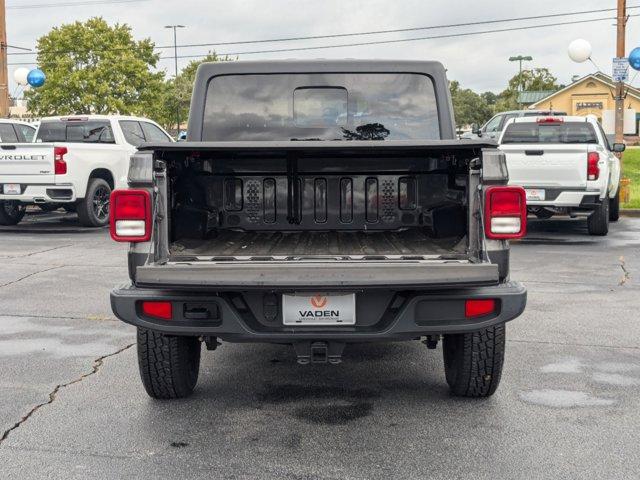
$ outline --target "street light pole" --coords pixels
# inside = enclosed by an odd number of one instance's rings
[[[173,29],[174,37],[174,53],[175,75],[176,103],[176,115],[177,135],[181,134],[180,133],[180,107],[178,91],[178,84],[177,80],[178,76],[178,63],[177,40],[177,28],[187,28],[183,25],[168,25],[164,27],[167,29]]]
[[[525,61],[531,61],[534,59],[530,56],[527,56],[520,55],[516,56],[509,57],[509,61],[512,62],[516,61],[519,62],[519,87],[521,92],[524,91],[524,86],[522,76],[522,62]]]

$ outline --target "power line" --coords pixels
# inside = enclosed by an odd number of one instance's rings
[[[532,16],[490,20],[452,24],[436,25],[430,26],[360,32],[310,36],[303,36],[269,39],[238,41],[216,42],[196,44],[191,44],[177,45],[180,48],[211,46],[224,46],[246,44],[268,43],[336,38],[358,36],[385,34],[437,29],[441,29],[481,25],[513,22],[527,20],[535,20],[549,18],[607,12],[617,10],[614,8],[581,11]],[[174,48],[171,46],[162,46],[157,48]],[[626,7],[632,9],[640,8],[640,6]]]
[[[136,3],[150,0],[95,0],[93,1],[66,2],[23,5],[10,5],[5,8],[8,10],[20,10],[37,8],[60,7],[83,6],[88,6],[109,4]]]
[[[222,46],[279,42],[336,38],[410,32],[415,31],[452,28],[469,26],[473,26],[531,20],[598,13],[606,12],[615,10],[615,8],[589,10],[574,12],[567,12],[551,14],[500,19],[461,23],[436,25],[420,27],[414,27],[395,29],[322,35],[310,36],[301,36],[280,38],[223,42],[214,42],[194,44],[187,44],[177,45],[178,48],[204,47],[207,46]],[[167,45],[165,46],[156,46],[155,49],[173,49],[174,45]],[[33,55],[38,52],[26,53],[21,53],[13,52],[9,55]],[[47,53],[68,53],[68,51],[60,50],[51,50]],[[148,1],[146,0],[111,0],[114,1],[129,2],[134,1]],[[640,6],[632,6],[628,9],[635,9],[640,8]],[[110,49],[107,51],[115,51],[119,49]],[[285,51],[296,51],[294,50],[282,50]]]
[[[459,33],[401,39],[386,40],[352,43],[292,48],[251,51],[229,52],[216,52],[218,56],[236,56],[256,54],[287,52],[315,50],[337,48],[386,44],[448,38],[508,32],[560,26],[598,22],[606,20],[615,20],[615,18],[609,17],[605,18],[552,23],[548,24],[526,26],[470,32],[465,32]],[[180,56],[177,58],[198,58],[206,56],[208,54],[201,54],[199,55],[186,55]],[[160,57],[160,60],[172,59],[175,57]],[[640,16],[640,14],[634,14],[627,17],[635,17]]]
[[[524,26],[469,32],[464,32],[431,36],[400,39],[385,40],[351,43],[291,48],[233,52],[217,53],[218,56],[236,56],[257,54],[286,52],[303,51],[339,48],[388,44],[447,38],[464,37],[468,36],[509,32],[535,29],[598,22],[608,20],[615,20],[615,18],[609,17],[603,17],[603,18],[580,20]],[[183,55],[177,57],[182,59],[191,58],[200,58],[205,57],[209,53],[196,55]],[[23,62],[21,63],[10,63],[10,65],[33,65],[35,62]],[[174,55],[170,57],[159,57],[160,60],[174,59]],[[640,14],[634,14],[627,17],[635,17],[640,16]]]

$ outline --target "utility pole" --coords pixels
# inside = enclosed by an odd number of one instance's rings
[[[616,83],[615,110],[615,143],[623,143],[624,139],[624,111],[625,89],[625,84],[623,80]],[[627,20],[626,9],[626,0],[617,0],[617,40],[616,57],[621,58],[625,58],[625,50],[626,24]]]
[[[6,26],[6,11],[5,0],[0,0],[0,83],[0,117],[5,118],[9,117],[9,96],[8,73],[7,41]]]
[[[534,59],[530,56],[525,56],[520,55],[516,56],[509,57],[509,61],[512,62],[516,61],[519,62],[519,84],[520,92],[524,91],[524,85],[522,77],[522,62],[525,61],[531,61]]]
[[[177,135],[181,134],[180,133],[180,123],[181,125],[180,116],[180,107],[178,91],[178,84],[177,80],[178,76],[178,63],[177,40],[177,28],[187,28],[183,25],[168,25],[164,27],[167,29],[173,29],[174,37],[174,52],[175,74],[176,102],[176,115]]]

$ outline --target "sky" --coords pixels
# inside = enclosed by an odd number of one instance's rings
[[[61,24],[101,16],[110,23],[125,23],[131,26],[135,39],[149,38],[159,46],[172,45],[173,33],[163,27],[168,24],[182,24],[188,27],[178,31],[178,44],[209,43],[320,35],[432,26],[609,8],[615,8],[616,0],[484,0],[480,1],[444,0],[187,0],[146,0],[130,3],[63,6],[83,0],[7,0],[8,44],[34,49],[38,37]],[[583,38],[591,42],[594,62],[605,72],[611,74],[611,59],[615,53],[615,20],[489,34],[462,36],[458,34],[486,30],[569,21],[616,17],[614,11],[546,19],[386,34],[382,35],[242,45],[180,48],[179,55],[205,55],[210,49],[222,54],[281,48],[316,46],[377,40],[388,40],[440,35],[454,35],[444,38],[376,45],[318,50],[238,55],[241,60],[296,58],[341,58],[435,60],[442,62],[447,69],[449,78],[477,91],[502,91],[508,79],[517,73],[517,63],[507,61],[510,56],[529,55],[535,59],[525,67],[548,67],[561,83],[570,83],[572,76],[589,74],[597,69],[591,63],[577,64],[568,59],[567,48],[572,39]],[[628,19],[627,52],[640,44],[640,16]],[[11,63],[35,61],[35,56],[9,55],[10,79],[18,66]],[[159,67],[173,75],[173,58],[161,60]],[[56,7],[11,8],[55,3]],[[640,6],[640,0],[628,0],[628,7]],[[161,50],[163,57],[173,56],[173,50]],[[640,8],[628,10],[630,15],[640,15]],[[179,65],[184,66],[190,59],[181,59]],[[640,75],[634,84],[640,86]]]

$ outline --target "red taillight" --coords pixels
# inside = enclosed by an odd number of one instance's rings
[[[473,318],[485,316],[494,313],[496,310],[496,300],[492,299],[476,299],[472,300],[466,300],[465,305],[465,318]]]
[[[561,117],[540,117],[536,120],[538,124],[556,124],[563,123],[564,119]]]
[[[589,152],[587,159],[587,177],[589,181],[597,180],[599,178],[600,170],[598,165],[600,158],[598,152]]]
[[[68,153],[68,149],[65,147],[54,147],[54,175],[63,175],[67,173],[67,165],[63,157]]]
[[[527,219],[526,206],[526,194],[523,188],[518,186],[501,187],[497,186],[487,188],[485,199],[485,234],[488,239],[509,239],[522,238],[526,233],[526,223]]]
[[[151,197],[148,191],[144,190],[116,190],[111,193],[110,202],[110,231],[112,239],[119,242],[147,242],[151,237]]]
[[[167,320],[172,320],[172,306],[171,302],[163,301],[142,301],[142,313],[146,316],[158,319]]]

